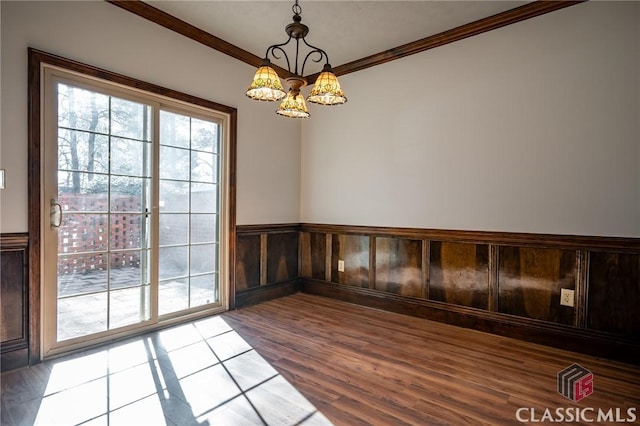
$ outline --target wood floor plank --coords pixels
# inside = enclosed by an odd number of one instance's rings
[[[640,407],[640,371],[639,367],[448,325],[364,307],[308,294],[297,294],[224,314],[223,318],[260,354],[336,425],[371,424],[381,425],[416,424],[517,424],[515,413],[519,407],[531,407],[541,413],[547,408],[566,407],[623,408]],[[557,373],[573,363],[577,363],[594,373],[594,394],[576,403],[557,393]]]

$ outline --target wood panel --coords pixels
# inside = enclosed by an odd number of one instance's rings
[[[0,371],[3,372],[22,368],[27,367],[30,363],[30,355],[28,347],[20,347],[16,348],[10,348],[12,349],[5,348],[5,352],[2,352],[0,356]]]
[[[299,224],[262,224],[260,225],[241,225],[236,228],[237,237],[236,292],[236,307],[251,305],[288,295],[298,291],[298,282],[300,261],[299,256]]]
[[[323,233],[307,232],[300,233],[301,256],[300,260],[301,264],[301,276],[303,277],[324,280],[326,275],[326,234]]]
[[[590,257],[588,295],[587,328],[623,335],[640,341],[640,255],[619,253],[593,252]]]
[[[338,234],[332,236],[331,271],[331,281],[337,283],[361,287],[369,287],[369,252],[370,242],[368,236]],[[338,260],[344,260],[345,264],[345,272],[338,272]]]
[[[417,228],[383,227],[304,223],[299,226],[303,232],[318,232],[334,234],[351,234],[377,236],[389,236],[398,238],[421,239],[452,242],[462,242],[482,244],[492,244],[506,246],[552,248],[558,248],[568,250],[576,250],[607,251],[640,253],[640,238],[589,236],[503,232]]]
[[[472,244],[432,241],[430,251],[431,255],[430,266],[430,299],[459,305],[483,309],[488,309],[489,291],[489,249],[487,244]]]
[[[494,312],[498,310],[498,298],[499,294],[498,287],[498,269],[499,271],[498,259],[499,247],[495,245],[489,245],[489,293],[488,297],[487,310]]]
[[[28,260],[27,256],[28,244],[28,238],[26,234],[1,234],[0,239],[0,334],[1,370],[3,371],[28,365],[29,331],[29,323]]]
[[[287,296],[298,292],[299,288],[299,284],[297,280],[286,282],[261,286],[257,287],[253,287],[247,290],[236,293],[236,308],[240,308],[265,302],[271,300]]]
[[[422,255],[422,241],[396,238],[378,237],[375,241],[375,289],[404,296],[417,297],[422,297],[423,292]]]
[[[13,340],[23,340],[26,336],[25,317],[26,319],[25,310],[26,306],[25,301],[26,291],[24,277],[24,268],[25,264],[24,251],[3,249],[0,254],[0,340],[3,344]]]
[[[260,235],[247,235],[237,234],[236,261],[236,292],[259,286],[260,285],[261,243],[261,239]]]
[[[573,325],[575,321],[575,308],[560,305],[560,294],[562,288],[575,290],[577,271],[576,252],[567,250],[516,247],[500,247],[499,258],[498,284],[499,290],[499,312],[547,321],[562,324]]]
[[[276,233],[267,234],[267,251],[266,255],[267,269],[267,284],[292,280],[298,278],[298,232]]]

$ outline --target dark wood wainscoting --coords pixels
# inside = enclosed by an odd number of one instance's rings
[[[299,224],[283,224],[281,225],[242,225],[236,227],[236,291],[235,298],[237,308],[292,294],[298,291],[299,267]]]
[[[308,292],[377,308],[436,320],[552,346],[632,363],[640,364],[640,269],[640,239],[417,229],[361,227],[334,225],[302,224],[300,237],[301,291]],[[574,306],[560,305],[562,289],[574,291]],[[344,271],[338,271],[338,260],[344,261]]]
[[[427,299],[449,303],[481,309],[488,309],[489,303],[489,246],[485,244],[476,244],[434,241],[425,241],[424,244],[429,245],[430,255],[426,267],[429,271],[429,279],[427,283],[429,290]]]
[[[640,339],[640,256],[636,254],[609,252],[592,252],[589,259],[588,274],[589,280],[588,284],[589,288],[587,307],[586,326],[591,329],[614,333],[633,338]]]
[[[28,365],[29,361],[29,321],[28,262],[28,234],[0,234],[0,362],[1,370],[5,371]]]

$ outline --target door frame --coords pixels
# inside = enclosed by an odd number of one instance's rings
[[[29,266],[29,364],[36,364],[42,360],[43,321],[42,314],[42,277],[43,265],[41,225],[43,209],[47,209],[42,200],[42,168],[43,156],[42,141],[44,134],[44,112],[42,95],[43,73],[43,65],[48,64],[68,70],[169,98],[215,110],[228,115],[228,143],[226,160],[227,164],[227,243],[227,265],[226,280],[220,277],[221,286],[227,283],[228,309],[235,309],[236,209],[237,120],[237,109],[221,104],[95,67],[35,49],[29,47],[28,52],[28,193]],[[171,324],[193,320],[197,316],[191,316],[181,319],[155,324],[159,328]],[[139,331],[143,333],[149,331],[149,328]]]

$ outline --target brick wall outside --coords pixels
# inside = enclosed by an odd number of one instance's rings
[[[112,195],[111,204],[112,216],[111,214],[112,225],[108,224],[108,198],[106,194],[82,194],[66,193],[60,195],[58,202],[62,205],[64,214],[62,223],[58,230],[59,246],[59,253],[97,252],[92,254],[63,256],[59,257],[58,266],[58,274],[81,273],[97,270],[105,270],[107,261],[106,254],[107,248],[107,242],[110,238],[112,250],[141,247],[141,228],[143,217],[140,213],[141,205],[139,197],[126,194],[118,195]],[[139,251],[111,253],[111,268],[139,266]],[[82,212],[100,212],[98,213],[66,213],[71,211]]]
[[[90,272],[98,270],[106,270],[107,262],[111,263],[111,269],[123,267],[140,267],[140,251],[117,252],[117,250],[140,248],[143,243],[141,236],[144,217],[141,213],[141,198],[128,194],[111,194],[111,225],[107,213],[109,207],[107,194],[86,194],[62,193],[58,200],[64,212],[61,225],[58,229],[59,253],[66,256],[58,256],[58,275]],[[195,214],[190,217],[192,231],[197,232],[196,242],[217,242],[217,232],[211,228],[210,214],[215,212],[216,208],[212,203],[216,196],[216,192],[204,191],[191,194],[191,206],[195,212],[205,213],[207,216]],[[186,226],[190,215],[178,214],[167,214],[161,219],[160,244],[185,244],[189,230]],[[189,206],[189,194],[174,194],[166,196],[167,206]],[[210,255],[196,250],[193,254],[192,262],[208,262],[198,257]],[[107,260],[108,241],[111,242],[111,259]],[[183,211],[183,209],[167,209],[172,210]]]

